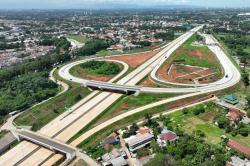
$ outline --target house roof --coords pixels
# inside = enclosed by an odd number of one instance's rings
[[[233,140],[229,140],[227,144],[229,147],[237,151],[241,152],[247,156],[250,156],[250,148],[246,147],[246,146],[241,144],[238,142]]]
[[[111,136],[107,138],[103,141],[103,144],[112,144],[118,141],[115,136]]]
[[[223,97],[225,100],[234,101],[238,101],[237,97],[235,95],[231,94],[230,95],[226,95]]]
[[[236,109],[231,109],[231,107],[227,115],[228,118],[233,121],[237,120],[239,118],[244,116],[244,113],[243,113]]]
[[[110,161],[113,166],[123,166],[127,165],[127,162],[123,157],[119,157],[111,160]]]
[[[130,147],[131,146],[132,146],[144,141],[150,139],[154,137],[153,135],[149,133],[144,133],[146,134],[138,134],[134,136],[130,137],[132,138],[127,141]]]
[[[176,139],[177,137],[177,135],[173,132],[169,131],[171,132],[164,133],[160,135],[160,139],[166,141],[171,141]]]

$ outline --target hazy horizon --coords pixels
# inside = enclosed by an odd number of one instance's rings
[[[213,7],[222,8],[226,7],[231,8],[242,8],[242,7],[246,8],[250,7],[250,0],[211,0],[207,1],[201,0],[154,0],[156,1],[148,0],[143,0],[139,1],[133,0],[97,0],[93,1],[83,0],[71,0],[70,2],[66,0],[42,0],[44,1],[38,0],[7,0],[9,1],[0,0],[0,9],[76,9],[74,8],[83,9],[104,9],[111,8],[109,9],[116,8],[149,8],[170,6],[183,7],[183,6],[190,7]]]

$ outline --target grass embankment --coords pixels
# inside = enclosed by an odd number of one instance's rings
[[[150,47],[147,47],[143,48],[137,48],[129,50],[119,51],[114,51],[102,50],[98,52],[97,51],[97,56],[106,56],[117,55],[128,54],[141,53],[139,52],[151,51],[155,49],[155,48]]]
[[[84,36],[78,35],[69,35],[65,37],[67,37],[67,38],[75,40],[81,43],[85,43],[89,40]]]
[[[172,97],[177,96],[177,94],[141,94],[138,96],[124,96],[122,97],[116,102],[107,109],[94,120],[80,131],[68,141],[70,142],[77,138],[85,132],[98,125],[106,121],[111,118],[119,115],[139,107],[155,102]]]
[[[127,126],[135,122],[139,122],[139,121],[143,120],[146,114],[155,114],[167,111],[172,109],[178,107],[182,106],[188,103],[192,103],[200,100],[200,99],[205,96],[201,95],[203,96],[198,96],[189,98],[184,100],[180,100],[166,104],[155,107],[133,115],[125,118],[111,125],[96,133],[80,144],[79,147],[85,150],[91,147],[93,147],[97,145],[100,141],[108,135],[117,130]],[[83,130],[86,131],[87,131],[87,129]],[[89,126],[87,126],[88,128],[89,130]],[[80,135],[79,132],[78,135]]]
[[[217,72],[221,72],[221,67],[219,62],[215,55],[211,52],[207,46],[197,46],[193,45],[193,42],[195,42],[197,37],[197,35],[194,35],[189,39],[175,52],[173,56],[175,57],[174,60],[177,61],[182,61],[185,63],[183,64],[189,65],[202,67],[211,68],[215,69]]]
[[[181,100],[158,106],[144,111],[125,118],[105,128],[94,134],[79,145],[79,148],[81,148],[84,150],[95,146],[104,138],[113,132],[117,130],[132,124],[132,123],[137,122],[143,120],[146,114],[156,114],[168,111],[169,110],[183,106],[187,104],[195,103],[202,100],[211,94],[206,94],[202,95],[196,96]],[[236,86],[226,89],[222,91],[211,93],[218,96],[220,96],[237,91],[239,85],[236,85]],[[78,137],[83,133],[92,128],[90,127],[95,125],[91,123],[83,129],[73,137],[71,138],[69,142],[70,142]],[[104,113],[108,113],[108,110],[112,109],[113,105]],[[99,121],[97,120],[101,117],[98,117],[96,121]]]
[[[91,92],[86,88],[80,87],[80,85],[69,82],[67,82],[69,85],[69,90],[62,94],[39,105],[34,107],[20,115],[16,120],[15,118],[15,123],[20,126],[32,126],[32,130],[36,131],[37,130],[41,128],[48,123],[65,111],[67,107],[68,108],[72,106],[83,98]],[[54,75],[58,80],[62,79],[57,75],[57,71],[56,70]]]

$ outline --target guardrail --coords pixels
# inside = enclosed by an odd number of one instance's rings
[[[121,85],[117,84],[104,82],[94,81],[89,81],[82,85],[84,87],[96,88],[97,89],[104,90],[115,91],[124,93],[128,94],[135,93],[137,96],[140,92],[142,87],[140,86]]]

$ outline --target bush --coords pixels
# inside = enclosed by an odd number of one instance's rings
[[[185,107],[182,111],[183,114],[188,114],[188,111],[190,111],[186,108]]]
[[[250,118],[250,109],[248,109],[247,112],[247,117]]]
[[[239,130],[239,134],[241,134],[241,135],[246,137],[247,135],[248,137],[248,132],[249,132],[247,128],[240,128]]]
[[[193,114],[196,115],[198,115],[205,112],[205,109],[202,107],[197,107],[199,108],[195,108],[193,111]]]
[[[142,148],[138,150],[137,153],[137,154],[139,158],[147,156],[151,153],[150,152],[147,148]]]

